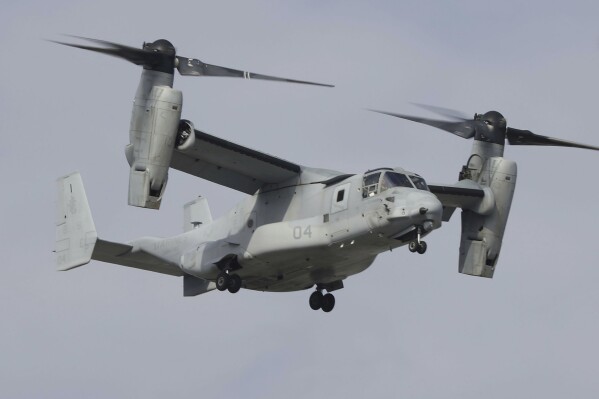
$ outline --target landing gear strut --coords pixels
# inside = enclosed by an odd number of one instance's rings
[[[321,290],[317,290],[312,293],[309,299],[309,303],[310,307],[314,310],[322,309],[325,312],[330,312],[334,308],[335,302],[335,298],[331,293],[323,294]]]
[[[418,252],[419,254],[423,254],[427,251],[427,246],[426,242],[421,240],[422,227],[418,225],[417,230],[417,239],[412,241],[411,240],[408,247],[411,253],[412,252]]]
[[[227,272],[222,272],[217,276],[216,283],[216,287],[219,291],[223,291],[227,290],[231,293],[235,293],[239,291],[242,285],[242,279],[236,274],[230,274]]]

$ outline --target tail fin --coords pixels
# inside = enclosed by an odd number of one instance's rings
[[[58,194],[56,228],[56,239],[57,269],[61,271],[69,270],[89,263],[91,259],[176,276],[184,275],[177,263],[160,256],[156,251],[148,251],[148,248],[153,248],[160,239],[154,238],[142,238],[128,244],[117,243],[99,239],[94,224],[80,174],[76,172],[57,179],[57,188]]]
[[[97,234],[80,174],[76,172],[57,179],[57,188],[58,196],[56,222],[56,244],[55,251],[57,255],[57,270],[63,271],[84,265],[90,262],[97,239]]]

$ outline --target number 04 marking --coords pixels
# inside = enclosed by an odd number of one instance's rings
[[[311,230],[311,226],[309,225],[303,229],[302,226],[295,226],[293,230],[293,235],[294,239],[300,239],[304,236],[308,236],[310,239],[312,234]]]

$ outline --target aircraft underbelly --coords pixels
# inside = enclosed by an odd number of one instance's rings
[[[245,288],[263,291],[295,291],[309,288],[318,283],[329,283],[347,278],[368,268],[376,256],[376,253],[368,253],[352,248],[341,248],[335,244],[323,247],[305,248],[300,250],[268,253],[254,259],[242,261],[242,268],[238,273],[243,277]]]
[[[243,257],[239,260],[242,267],[237,272],[243,279],[245,288],[264,291],[295,291],[309,288],[319,283],[324,284],[335,282],[361,272],[368,268],[378,254],[402,244],[395,240],[387,239],[377,231],[370,230],[364,218],[360,216],[339,228],[340,224],[333,220],[329,223],[322,223],[322,218],[311,218],[286,222],[273,223],[261,226],[254,232]]]

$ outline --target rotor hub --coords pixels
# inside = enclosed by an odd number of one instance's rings
[[[507,128],[507,123],[505,117],[500,113],[496,111],[490,111],[483,114],[477,114],[475,118],[476,123],[475,128],[476,131],[474,139],[479,141],[488,142],[504,146]]]
[[[142,48],[146,55],[144,64],[143,65],[144,69],[153,70],[173,74],[176,63],[176,50],[172,43],[164,39],[159,39],[150,43],[144,43]]]
[[[172,43],[165,39],[159,39],[151,43],[144,43],[143,49],[164,54],[170,56],[175,56],[176,52],[175,48]]]

